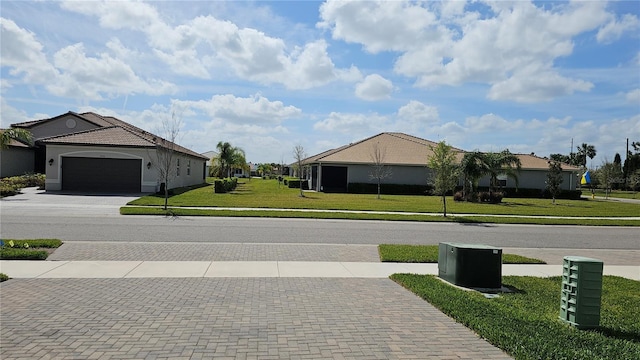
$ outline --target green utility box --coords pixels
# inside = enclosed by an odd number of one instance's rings
[[[576,256],[564,256],[563,269],[560,311],[560,319],[580,329],[589,328],[595,328],[599,326],[601,302],[603,263],[601,260]]]
[[[438,272],[439,277],[449,282],[459,286],[473,288],[478,288],[499,289],[502,285],[502,249],[491,246],[471,244],[463,244],[443,242],[439,243]]]

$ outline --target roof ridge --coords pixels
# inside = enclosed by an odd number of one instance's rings
[[[38,141],[50,140],[58,138],[62,138],[89,133],[108,129],[117,128],[119,127],[114,125],[113,126],[103,127],[101,127],[90,129],[65,134],[57,135],[41,138]]]

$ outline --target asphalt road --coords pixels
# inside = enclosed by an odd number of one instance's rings
[[[398,222],[329,220],[247,218],[163,217],[110,215],[104,216],[90,213],[70,215],[55,210],[47,214],[42,212],[35,216],[24,213],[15,215],[8,209],[2,209],[0,235],[4,238],[58,238],[69,241],[78,240],[163,242],[260,243],[371,244],[390,243],[421,244],[436,244],[442,241],[483,244],[507,247],[597,249],[629,249],[640,250],[640,228],[560,226],[510,225]]]
[[[596,227],[474,224],[366,221],[295,219],[194,217],[132,216],[119,216],[119,207],[138,196],[107,196],[49,193],[32,188],[24,189],[22,194],[0,200],[0,238],[58,238],[66,241],[83,240],[134,242],[171,242],[254,243],[372,244],[391,243],[418,244],[437,244],[442,241],[483,244],[505,247],[540,248],[607,249],[627,249],[640,250],[640,227]]]

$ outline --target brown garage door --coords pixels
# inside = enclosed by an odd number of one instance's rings
[[[82,158],[70,157],[62,157],[62,190],[67,191],[98,192],[103,193],[139,193],[141,190],[141,160],[137,159]]]

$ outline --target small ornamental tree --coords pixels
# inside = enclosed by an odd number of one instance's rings
[[[560,186],[563,181],[562,174],[562,170],[561,163],[557,161],[552,160],[548,162],[549,164],[549,169],[547,175],[546,186],[550,193],[552,197],[552,202],[555,206],[556,198],[560,192]]]
[[[428,166],[434,173],[432,176],[431,180],[433,184],[435,193],[442,196],[443,206],[443,216],[447,217],[446,200],[446,193],[449,191],[454,189],[458,182],[459,167],[455,162],[455,153],[450,145],[443,141],[438,143],[436,147],[430,146],[430,148],[433,153],[428,160]]]
[[[300,187],[300,197],[304,197],[302,182],[302,178],[303,166],[302,161],[306,158],[306,154],[304,149],[302,145],[298,145],[294,147],[293,155],[296,162]]]
[[[171,118],[165,117],[162,122],[162,131],[165,138],[154,138],[156,151],[156,163],[158,175],[164,185],[164,205],[163,209],[167,211],[170,183],[177,174],[178,163],[176,157],[176,144],[179,135],[181,124],[181,119],[172,112]]]
[[[392,176],[391,168],[385,165],[386,149],[384,148],[380,148],[378,143],[374,143],[372,149],[370,156],[372,163],[369,178],[376,181],[377,185],[377,199],[380,199],[381,187],[381,183],[383,179],[387,178]]]

